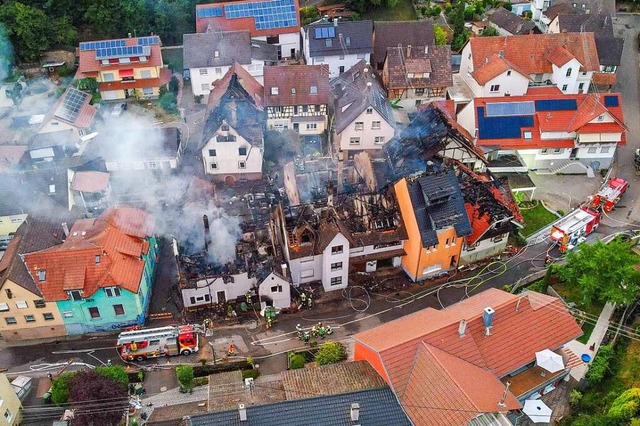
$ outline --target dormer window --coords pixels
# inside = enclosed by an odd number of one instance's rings
[[[38,281],[41,282],[42,282],[46,280],[46,270],[42,269],[38,271]]]
[[[229,131],[229,126],[227,124],[223,124],[221,127],[221,131]]]
[[[95,255],[94,260],[95,264],[98,265],[101,263],[101,256],[99,255]]]
[[[215,58],[219,58],[220,55],[218,50],[215,50],[214,52],[214,56]]]
[[[310,89],[310,94],[314,95],[318,93],[318,89],[317,86],[311,86]]]
[[[346,45],[349,46],[350,46],[350,37],[346,37]]]
[[[325,40],[325,46],[328,47],[332,47],[332,39],[328,38],[326,39]]]
[[[291,94],[294,95],[296,94],[296,88],[291,88]]]
[[[271,87],[271,95],[277,95],[279,94],[279,90],[278,87]]]
[[[407,78],[414,78],[415,74],[414,76],[414,73],[408,73],[407,76]]]

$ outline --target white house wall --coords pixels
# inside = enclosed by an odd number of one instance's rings
[[[482,88],[482,92],[481,96],[486,97],[501,97],[509,95],[516,96],[525,95],[528,89],[529,79],[521,74],[514,70],[508,70],[487,82]],[[497,86],[499,86],[499,91],[491,91],[492,86]]]
[[[490,238],[480,241],[471,249],[467,245],[461,250],[459,266],[471,264],[489,258],[500,255],[506,248],[508,238],[508,234],[504,234],[502,237]]]
[[[228,72],[232,65],[227,66],[214,67],[194,68],[189,69],[190,73],[192,91],[194,96],[208,96],[210,92],[215,86],[215,82],[223,77]],[[255,78],[262,86],[263,82],[263,74],[264,62],[258,60],[252,59],[251,64],[241,64],[241,66]]]
[[[235,136],[236,140],[232,142],[217,142],[215,134],[205,145],[201,151],[205,173],[211,175],[226,175],[254,173],[261,173],[263,156],[261,149],[255,146],[250,145],[233,127],[229,126],[229,131],[224,133]],[[239,149],[244,147],[247,151],[247,156],[239,156]],[[216,153],[216,156],[210,156],[208,151],[214,149]],[[241,160],[245,162],[245,168],[241,170],[240,165]],[[212,168],[212,164],[216,164],[216,168]]]
[[[182,296],[185,309],[186,308],[213,303],[219,303],[222,301],[218,299],[218,292],[224,291],[226,301],[231,300],[244,295],[256,285],[256,277],[249,278],[247,272],[239,274],[230,275],[234,282],[229,282],[225,283],[222,277],[212,278],[207,280],[203,279],[197,282],[196,288],[187,288],[182,290]],[[209,302],[204,299],[205,295],[209,295]],[[196,299],[195,302],[191,300],[192,297]]]
[[[469,132],[472,137],[476,138],[476,114],[475,103],[473,99],[472,101],[462,108],[456,117],[456,121],[466,130]]]
[[[308,58],[311,60],[306,64],[313,65],[317,65],[328,64],[330,73],[329,77],[332,78],[338,77],[340,73],[349,69],[359,61],[363,59],[369,64],[370,58],[370,53],[364,54],[350,54],[339,56],[340,55],[335,55],[320,57]],[[341,72],[340,67],[343,67]]]
[[[339,290],[348,286],[349,257],[350,251],[349,241],[341,234],[337,234],[323,252],[322,275],[322,283],[325,291]],[[342,246],[342,253],[332,253],[332,247]],[[341,269],[332,271],[331,264],[342,263]],[[339,278],[342,283],[332,285],[331,283],[334,278]]]
[[[291,288],[290,283],[274,273],[270,273],[259,286],[259,293],[261,302],[266,297],[273,301],[273,306],[281,309],[290,307],[291,303],[291,293],[290,295]]]
[[[318,281],[322,279],[322,275],[323,255],[316,255],[302,258],[292,259],[289,262],[289,266],[291,270],[291,274],[294,286],[315,281]]]
[[[379,114],[377,110],[373,109],[372,113],[368,114],[365,110],[339,134],[340,142],[340,149],[344,151],[351,150],[378,150],[383,148],[384,144],[390,140],[395,135],[395,128],[389,123]],[[356,145],[349,144],[352,137],[359,138],[360,143]],[[380,129],[372,129],[372,124],[375,120],[380,122]],[[356,130],[356,122],[363,122],[363,130]],[[384,142],[375,144],[375,137],[384,137]],[[335,113],[340,115],[340,112]]]

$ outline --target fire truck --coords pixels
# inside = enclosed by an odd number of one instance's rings
[[[595,231],[600,221],[600,213],[593,209],[584,206],[582,209],[578,209],[561,219],[552,226],[550,239],[559,245],[559,250],[564,253],[578,245],[583,237]]]
[[[130,331],[126,331],[119,334],[117,341],[117,346],[118,352],[123,360],[128,361],[142,361],[149,358],[154,358],[162,356],[188,355],[199,351],[199,341],[196,327],[192,325],[181,325],[179,326],[171,326]]]
[[[596,209],[601,207],[606,212],[610,212],[621,197],[626,191],[629,185],[629,184],[626,180],[619,178],[611,178],[603,188],[601,188],[591,201],[590,207]]]

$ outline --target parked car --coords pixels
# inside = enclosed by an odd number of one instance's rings
[[[123,111],[127,110],[127,104],[125,103],[119,103],[114,106],[111,113],[112,116],[117,117],[121,115]]]

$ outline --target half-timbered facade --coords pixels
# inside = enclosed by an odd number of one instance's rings
[[[302,135],[315,135],[323,133],[327,129],[328,115],[327,105],[330,97],[329,78],[329,69],[327,65],[290,65],[265,67],[264,74],[264,103],[267,114],[267,127],[276,130],[292,129]]]

